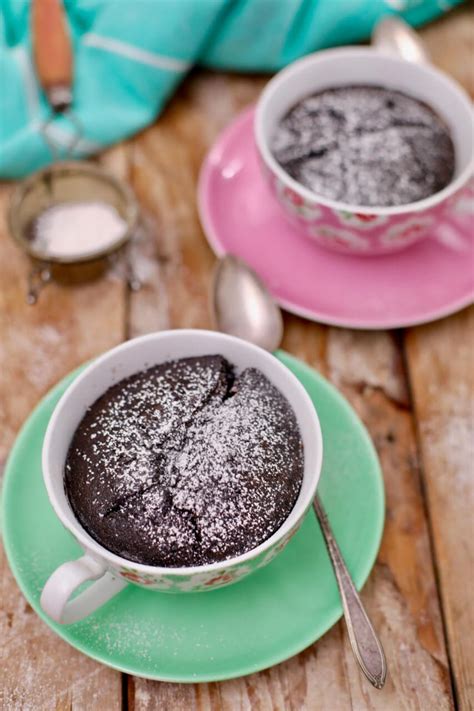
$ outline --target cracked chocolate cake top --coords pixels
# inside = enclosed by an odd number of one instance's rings
[[[290,176],[316,194],[356,206],[394,206],[418,201],[443,189],[453,178],[455,166],[455,152],[449,129],[441,118],[426,104],[401,92],[374,86],[343,86],[328,89],[304,98],[291,108],[280,121],[271,139],[271,148],[276,159]]]
[[[220,355],[188,358],[167,362],[137,373],[119,382],[104,393],[87,411],[72,439],[65,466],[65,486],[73,511],[84,528],[103,546],[120,556],[139,563],[169,567],[204,565],[239,555],[259,545],[277,530],[289,515],[298,497],[303,475],[303,446],[295,415],[286,398],[259,370],[249,367],[236,376],[231,365]]]

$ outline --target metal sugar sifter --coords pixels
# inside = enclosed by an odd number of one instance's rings
[[[32,260],[33,265],[29,275],[27,301],[32,304],[36,302],[40,291],[53,277],[54,264],[76,265],[97,260],[114,259],[131,238],[138,224],[139,208],[130,188],[93,162],[68,160],[81,137],[82,128],[73,110],[72,79],[72,49],[62,0],[31,0],[31,23],[35,64],[38,78],[51,108],[50,116],[41,127],[43,137],[51,152],[54,161],[52,165],[33,174],[17,186],[11,197],[8,218],[11,235]],[[54,120],[59,115],[63,116],[73,127],[72,138],[67,150],[66,159],[58,160],[59,147],[51,130]],[[129,275],[131,288],[138,288],[138,281]]]

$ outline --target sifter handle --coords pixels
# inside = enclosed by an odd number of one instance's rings
[[[71,41],[65,12],[62,0],[32,0],[32,25],[33,53],[38,79],[54,112],[61,113],[70,108],[72,101],[72,70],[73,66]]]

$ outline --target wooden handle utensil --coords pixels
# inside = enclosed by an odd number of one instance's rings
[[[72,102],[72,83],[73,61],[70,34],[67,24],[67,20],[62,0],[32,0],[32,24],[33,52],[37,75],[40,83],[54,112],[61,113],[70,107]]]

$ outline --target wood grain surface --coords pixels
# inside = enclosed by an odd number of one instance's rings
[[[471,709],[474,705],[473,590],[474,567],[472,410],[474,309],[470,309],[438,322],[403,332],[366,332],[326,327],[286,314],[284,348],[327,376],[351,402],[373,436],[383,467],[387,499],[386,528],[377,562],[362,595],[386,650],[390,673],[385,689],[378,693],[362,678],[353,659],[343,622],[299,655],[267,671],[223,683],[186,685],[152,682],[116,673],[81,654],[56,637],[34,613],[20,594],[3,555],[0,562],[0,708],[5,711],[43,709],[165,711],[374,711]],[[268,78],[198,72],[190,76],[157,123],[133,139],[114,148],[99,159],[114,173],[130,182],[144,212],[139,237],[130,254],[130,263],[144,285],[138,293],[126,289],[120,265],[104,273],[97,265],[57,274],[60,280],[45,289],[36,307],[26,305],[24,297],[28,263],[9,237],[4,215],[11,185],[0,185],[0,467],[4,464],[18,428],[39,399],[59,378],[87,359],[130,337],[166,328],[211,327],[208,293],[214,258],[204,238],[196,213],[195,188],[200,162],[221,128],[243,107],[255,100]],[[455,76],[474,95],[474,12],[472,5],[455,12],[422,31],[435,62]]]

